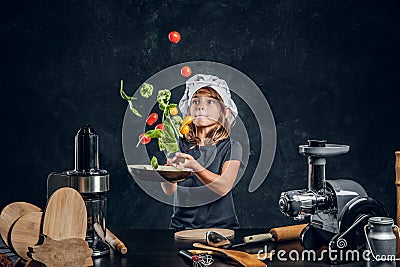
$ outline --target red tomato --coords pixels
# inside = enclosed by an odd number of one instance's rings
[[[181,75],[185,77],[189,77],[192,73],[192,71],[190,67],[189,66],[185,66],[181,68]]]
[[[168,36],[169,40],[173,43],[178,43],[180,41],[181,37],[180,33],[176,31],[171,31],[173,32],[170,32]]]
[[[145,133],[143,133],[139,135],[139,140],[141,140],[140,142],[143,144],[148,144],[151,140],[151,138],[146,136]]]
[[[164,125],[162,124],[158,124],[155,128],[155,129],[159,129],[163,131],[165,130]]]
[[[158,120],[158,114],[156,113],[151,113],[148,117],[146,121],[147,125],[151,126],[152,125]]]

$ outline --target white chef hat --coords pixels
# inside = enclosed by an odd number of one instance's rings
[[[228,86],[225,80],[218,78],[217,76],[201,74],[197,74],[190,78],[186,82],[186,89],[182,98],[179,103],[179,108],[183,115],[183,117],[187,116],[189,105],[191,101],[193,96],[197,90],[203,87],[210,87],[214,89],[221,97],[223,101],[225,106],[229,108],[231,112],[231,116],[227,117],[231,125],[238,114],[237,108],[233,100],[232,100],[230,91]]]

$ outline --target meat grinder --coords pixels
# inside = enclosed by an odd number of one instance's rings
[[[106,221],[107,201],[106,194],[109,190],[109,173],[105,170],[99,169],[98,138],[99,138],[95,131],[90,125],[86,125],[79,130],[75,137],[75,169],[62,172],[56,172],[49,174],[47,182],[47,196],[50,197],[53,192],[62,187],[70,187],[76,189],[82,196],[85,202],[87,210],[87,229],[86,240],[93,251],[93,256],[101,256],[109,253],[110,249],[107,243],[104,242],[106,229]]]
[[[325,180],[325,174],[326,158],[346,153],[349,151],[350,147],[346,145],[331,144],[327,144],[325,140],[309,140],[307,145],[299,145],[299,153],[308,157],[308,189],[294,190],[281,193],[279,204],[280,211],[288,216],[298,220],[305,219],[309,219],[309,224],[301,233],[301,243],[304,249],[315,251],[326,245],[330,250],[342,251],[360,249],[365,245],[365,237],[362,230],[367,223],[369,218],[375,216],[387,216],[386,210],[379,202],[369,197],[363,187],[354,181],[345,179],[329,180]]]

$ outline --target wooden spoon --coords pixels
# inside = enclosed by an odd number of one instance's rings
[[[27,261],[31,259],[27,255],[29,245],[32,246],[37,244],[39,240],[40,232],[40,228],[43,215],[43,212],[31,212],[24,215],[19,218],[12,227],[10,234],[11,245],[14,250],[18,256]]]
[[[38,212],[43,211],[38,207],[29,203],[23,202],[14,202],[10,204],[3,208],[2,212],[0,214],[0,233],[3,240],[8,247],[10,247],[9,240],[9,236],[12,225],[22,216],[28,213],[33,212]]]
[[[213,247],[201,244],[202,243],[194,243],[193,245],[194,247],[219,252],[232,259],[233,259],[241,264],[246,267],[264,267],[267,265],[266,264],[250,255],[250,254],[240,251],[233,250],[229,250],[218,248]]]
[[[44,216],[42,233],[54,240],[60,240],[72,238],[80,238],[85,240],[87,227],[87,212],[84,200],[81,196],[75,189],[64,187],[54,192],[50,198],[47,204]]]

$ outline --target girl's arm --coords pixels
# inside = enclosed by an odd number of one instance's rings
[[[177,189],[177,183],[165,182],[161,182],[161,186],[163,190],[167,195],[171,195],[175,193]]]
[[[175,166],[180,167],[189,168],[193,169],[195,174],[209,189],[218,194],[222,196],[226,195],[232,188],[237,176],[240,165],[240,161],[236,160],[231,160],[224,162],[222,169],[222,173],[220,174],[213,173],[202,166],[189,154],[181,153],[177,152],[174,157],[181,157],[185,158],[185,163],[175,164]]]

